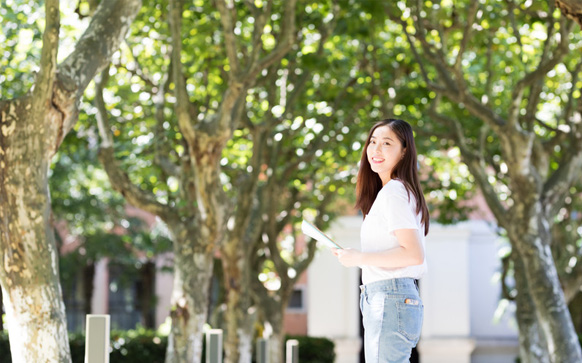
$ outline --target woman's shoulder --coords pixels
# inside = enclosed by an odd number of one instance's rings
[[[383,192],[390,195],[397,194],[402,194],[406,195],[407,193],[406,188],[404,184],[401,180],[397,179],[392,179],[382,188],[382,192]]]

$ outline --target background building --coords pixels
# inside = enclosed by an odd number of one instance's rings
[[[483,221],[469,221],[450,226],[433,224],[426,242],[429,272],[420,282],[421,294],[425,307],[424,327],[418,349],[422,363],[513,363],[518,354],[518,339],[511,303],[504,312],[500,309],[501,288],[497,277],[500,273],[499,250],[505,246],[495,233],[494,226]],[[359,268],[345,268],[338,263],[336,258],[323,247],[318,253],[308,272],[307,306],[308,316],[308,335],[329,337],[336,342],[337,363],[359,363],[361,344],[359,300]],[[332,225],[328,234],[344,247],[358,248],[361,216],[339,217]]]
[[[499,251],[507,246],[497,235],[494,224],[481,220],[470,221],[448,226],[433,224],[426,242],[429,273],[420,281],[421,297],[425,305],[424,325],[418,352],[422,363],[513,363],[518,354],[517,331],[513,317],[513,304],[500,304],[501,292]],[[360,363],[362,345],[359,300],[360,270],[356,268],[344,268],[325,247],[321,247],[311,265],[297,285],[285,318],[285,331],[290,334],[331,338],[336,344],[337,363]],[[144,284],[144,274],[133,274],[135,281],[119,281],[126,273],[104,259],[96,263],[90,275],[93,281],[90,309],[93,314],[112,314],[112,328],[129,329],[144,320],[140,307],[140,293]],[[157,327],[166,321],[169,310],[173,276],[163,268],[171,263],[172,255],[168,253],[156,257],[155,276],[151,277],[155,296],[155,309],[152,313],[153,327]],[[327,233],[343,247],[359,248],[361,216],[342,216],[333,222]],[[78,301],[79,309],[69,304],[67,311],[71,330],[82,329],[84,312],[82,308],[83,295],[81,287],[73,301]],[[80,284],[87,278],[80,278]]]

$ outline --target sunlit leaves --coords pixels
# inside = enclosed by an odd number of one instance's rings
[[[2,21],[0,27],[0,67],[2,71],[0,75],[0,99],[8,99],[20,96],[27,92],[34,82],[34,75],[38,68],[42,46],[42,34],[45,25],[44,10],[44,2],[39,3],[35,1],[23,0],[6,0],[0,8],[0,17]],[[88,24],[89,18],[81,19],[75,11],[75,4],[71,2],[61,3],[61,22],[58,57],[58,61],[62,61],[72,52],[74,45]]]
[[[2,71],[0,75],[0,98],[5,99],[13,98],[23,94],[32,86],[34,70],[38,69],[38,63],[42,46],[42,28],[44,24],[44,11],[39,11],[34,1],[24,1],[8,0],[0,9],[1,26],[0,31],[0,67]]]

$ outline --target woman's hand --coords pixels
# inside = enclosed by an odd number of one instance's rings
[[[338,259],[338,260],[343,266],[348,267],[359,266],[363,264],[361,263],[363,254],[362,252],[350,248],[346,249],[340,249],[332,248],[331,251]]]

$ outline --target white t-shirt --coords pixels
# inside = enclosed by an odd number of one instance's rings
[[[421,222],[422,214],[416,214],[416,199],[410,192],[410,201],[404,184],[398,180],[390,180],[379,192],[369,212],[366,216],[361,228],[361,248],[363,252],[376,252],[395,248],[400,246],[393,231],[400,229],[416,229],[423,249],[425,248],[424,226]],[[362,282],[366,284],[377,281],[396,278],[408,277],[418,279],[427,271],[426,258],[421,265],[409,266],[402,268],[393,269],[371,266],[362,266]]]

